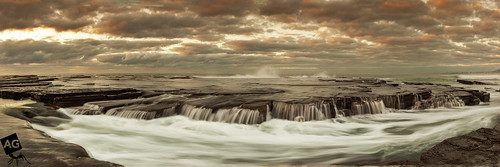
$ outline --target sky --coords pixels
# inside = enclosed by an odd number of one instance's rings
[[[0,0],[0,74],[53,74],[76,73],[165,73],[215,75],[224,74],[249,74],[263,67],[272,67],[283,74],[310,74],[322,72],[329,74],[364,73],[436,73],[490,71],[500,69],[500,1],[496,0],[162,0],[158,1],[148,0]]]

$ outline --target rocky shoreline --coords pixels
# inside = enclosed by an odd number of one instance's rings
[[[423,153],[421,155],[418,159],[395,161],[388,161],[372,164],[357,164],[360,165],[391,166],[500,166],[500,123],[498,123],[494,128],[481,128],[467,134],[446,139]]]
[[[114,88],[95,87],[95,84],[88,84],[85,79],[92,79],[92,76],[56,77],[31,76],[3,76],[0,80],[0,98],[9,99],[30,99],[56,107],[69,108],[70,114],[83,114],[87,115],[104,114],[142,119],[151,119],[174,115],[185,115],[193,119],[200,120],[250,124],[259,124],[271,117],[279,119],[311,121],[334,118],[340,115],[348,116],[366,114],[378,114],[386,112],[386,108],[395,109],[424,109],[442,107],[455,107],[467,105],[476,105],[482,102],[489,102],[490,93],[447,85],[427,83],[396,83],[375,79],[351,78],[319,79],[320,81],[282,84],[276,83],[256,83],[249,88],[225,88],[214,85],[208,85],[204,87],[185,87],[160,89]],[[65,84],[73,81],[81,83],[77,88],[64,85],[54,85],[51,81],[60,81]],[[239,113],[226,115],[224,118],[214,119],[217,113]],[[202,79],[188,78],[183,80],[206,82]],[[173,80],[166,77],[165,82]]]
[[[20,119],[6,115],[0,111],[0,133],[5,136],[15,133],[17,134],[23,148],[21,151],[26,158],[31,164],[31,166],[46,167],[50,167],[57,166],[61,167],[66,166],[104,166],[115,167],[122,166],[110,162],[97,160],[90,157],[84,148],[78,145],[64,142],[50,137],[46,135],[42,132],[31,128],[30,123]],[[7,155],[2,155],[0,158],[0,166],[7,166],[10,159]],[[19,160],[19,166],[30,166],[26,161]],[[15,155],[19,154],[19,150],[13,154]],[[16,164],[10,164],[13,166]],[[14,163],[16,163],[14,159]]]
[[[249,88],[223,88],[212,85],[204,87],[168,87],[164,89],[132,88],[112,88],[98,87],[92,82],[93,76],[48,77],[32,75],[26,76],[0,76],[0,98],[17,100],[29,99],[41,102],[53,109],[41,110],[11,110],[4,112],[12,117],[1,114],[2,119],[13,123],[2,127],[2,134],[12,131],[30,134],[26,136],[22,136],[33,150],[27,150],[35,158],[34,162],[45,163],[44,159],[58,159],[50,162],[48,166],[70,166],[77,165],[118,166],[115,164],[91,159],[80,146],[69,144],[44,136],[40,132],[27,127],[23,121],[13,117],[48,126],[55,126],[67,120],[65,116],[52,108],[65,108],[69,113],[91,115],[101,114],[140,119],[152,119],[175,115],[184,115],[192,119],[210,121],[246,124],[258,124],[270,119],[283,119],[299,121],[321,120],[338,117],[340,115],[348,116],[366,114],[379,114],[398,109],[424,109],[442,107],[455,107],[467,105],[477,105],[481,102],[488,102],[491,95],[487,92],[440,84],[403,82],[399,83],[375,79],[351,78],[322,79],[313,82],[287,83],[255,83]],[[496,137],[500,136],[499,128],[491,129],[483,128],[466,135],[446,140],[426,152],[417,160],[384,162],[375,165],[451,165],[494,164],[498,159],[489,155],[497,155],[496,148],[500,146]],[[485,155],[474,159],[462,160],[456,157],[478,154]],[[49,150],[45,147],[61,148],[56,151],[34,152],[36,150]],[[106,78],[107,80],[120,81],[122,78]],[[198,79],[189,77],[181,80],[194,80]],[[165,77],[165,82],[173,79]]]

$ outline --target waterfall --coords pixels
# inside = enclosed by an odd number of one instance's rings
[[[106,114],[106,115],[122,117],[127,118],[145,119],[147,120],[154,119],[156,115],[156,112],[152,112],[136,110],[130,110],[128,109],[120,110],[116,108],[109,110]]]
[[[69,114],[78,115],[97,115],[102,114],[103,107],[101,107],[98,105],[90,103],[85,103],[84,105],[80,107],[68,108],[66,110]]]
[[[332,118],[336,118],[340,116],[340,115],[344,116],[346,115],[342,112],[338,110],[340,109],[338,109],[336,104],[334,98],[332,98],[332,102],[334,109],[334,114],[336,114],[332,116]]]
[[[124,107],[119,107],[121,108],[116,108],[110,109],[107,113],[106,111],[106,115],[122,117],[126,118],[130,118],[143,119],[148,120],[156,118],[170,116],[175,114],[175,107],[167,108],[160,111],[148,111],[137,109],[133,107],[128,108]]]
[[[433,96],[424,100],[419,96],[415,96],[415,105],[411,108],[414,109],[425,109],[432,108],[445,107],[449,108],[454,107],[458,107],[465,106],[465,103],[460,99],[456,97],[451,94],[447,94],[449,95]]]
[[[378,114],[387,113],[383,100],[363,100],[359,102],[353,102],[351,109],[353,113],[353,115],[370,114]]]
[[[236,107],[234,107],[230,109],[219,109],[215,114],[212,120],[209,121],[220,122],[232,123],[247,124],[257,124],[263,122],[263,118],[257,110],[244,109]]]
[[[264,122],[264,118],[258,110],[245,109],[237,107],[229,108],[231,109],[220,109],[213,113],[213,109],[201,107],[192,106],[192,105],[185,104],[182,108],[180,114],[188,117],[195,120],[200,120],[218,122],[232,123],[245,124],[256,124]]]
[[[268,105],[266,105],[266,120],[264,121],[268,121],[272,119],[272,114],[271,113],[270,106]]]
[[[385,105],[385,107],[397,109],[403,109],[404,107],[404,103],[402,99],[403,96],[398,94],[394,95],[386,95],[380,96],[380,97]]]
[[[194,106],[186,104],[182,107],[180,114],[192,119],[197,120],[203,120],[207,121],[210,120],[210,116],[212,116],[212,109],[202,107],[198,108],[195,106]]]
[[[332,112],[336,114],[335,106],[333,102],[320,101],[322,102],[311,103],[305,104],[297,103],[292,104],[283,102],[273,102],[273,118],[276,118],[290,120],[301,120],[305,121],[318,120],[322,120],[332,118],[336,116],[334,114],[332,117]]]

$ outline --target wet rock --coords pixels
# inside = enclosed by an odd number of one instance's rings
[[[477,97],[470,93],[466,91],[456,91],[452,93],[454,94],[453,95],[459,98],[463,101],[464,101],[464,104],[469,106],[473,105],[477,105],[481,102],[480,98]]]
[[[267,112],[271,110],[270,109],[272,106],[272,102],[270,101],[264,101],[260,102],[256,102],[241,104],[239,107],[246,109],[256,110],[260,112],[262,116],[263,115],[267,115]]]
[[[46,82],[44,81],[49,81],[56,80],[53,78],[45,78],[41,79],[37,76],[30,75],[26,76],[19,76],[16,75],[12,76],[1,76],[0,79],[0,88],[11,87],[22,87],[41,86],[48,86],[52,84],[50,82]]]
[[[25,121],[14,117],[8,116],[1,112],[0,113],[0,134],[8,135],[16,132],[23,147],[22,152],[27,158],[32,165],[27,164],[24,160],[19,162],[19,166],[36,166],[40,167],[61,166],[122,166],[111,162],[101,161],[91,158],[84,148],[75,144],[67,143],[54,139],[47,135],[37,130],[32,129]],[[0,162],[6,165],[10,158],[7,156],[0,156]]]
[[[32,98],[35,100],[60,107],[81,106],[87,102],[96,101],[110,100],[127,99],[133,99],[138,97],[142,95],[142,91],[127,88],[125,89],[110,89],[102,88],[100,89],[72,89],[62,90],[48,91],[44,91],[33,93]]]
[[[480,99],[480,101],[485,102],[489,102],[490,100],[490,93],[484,91],[474,90],[463,90],[466,91],[470,93],[476,97]]]
[[[403,82],[404,84],[409,85],[434,85],[434,83],[427,83],[413,82]]]
[[[411,160],[391,161],[385,161],[369,165],[381,165],[424,166],[498,166],[500,163],[500,141],[500,124],[497,124],[493,129],[487,128],[481,128],[467,134],[447,139],[443,141],[421,154],[420,158]]]
[[[489,101],[490,94],[483,91],[473,90],[441,84],[404,82],[405,84],[389,82],[383,80],[364,78],[332,78],[316,80],[304,80],[291,82],[280,80],[273,82],[265,82],[259,83],[245,82],[235,87],[229,87],[218,79],[205,80],[215,83],[205,84],[203,78],[194,78],[189,82],[197,83],[185,85],[171,84],[175,87],[167,87],[163,90],[150,89],[146,86],[140,86],[136,89],[126,88],[102,88],[92,85],[82,85],[89,76],[75,76],[83,81],[74,81],[70,80],[61,87],[55,87],[51,84],[39,86],[31,85],[25,85],[21,87],[0,87],[0,98],[19,99],[28,98],[58,107],[75,107],[72,114],[106,114],[113,109],[112,115],[130,117],[136,116],[149,119],[175,114],[181,114],[183,108],[189,109],[188,113],[194,117],[204,113],[202,118],[207,120],[209,116],[221,111],[230,115],[236,113],[244,112],[254,114],[254,111],[258,112],[258,117],[264,117],[269,114],[281,119],[296,120],[292,117],[302,116],[306,121],[305,114],[317,115],[308,120],[314,120],[318,118],[333,118],[341,114],[348,116],[362,114],[377,114],[396,109],[423,109],[441,107],[453,107],[467,105],[476,105],[480,103]],[[5,84],[38,84],[43,83],[38,76],[7,76],[0,79]],[[92,83],[97,79],[105,80],[112,78],[146,81],[165,77],[149,76],[122,75],[124,76],[97,76]],[[184,97],[178,101],[171,101],[172,105],[167,104],[168,100],[163,102],[151,100],[157,97],[171,96],[178,95]],[[281,112],[292,113],[293,116],[277,116]],[[53,82],[59,84],[64,81],[58,80]],[[283,108],[277,110],[278,105]],[[325,110],[323,105],[327,105]]]
[[[500,157],[498,156],[500,153],[500,131],[493,129],[482,128],[467,134],[447,139],[428,150],[421,155],[420,160],[421,161],[426,164],[439,165],[449,164],[454,165],[498,165],[500,161]]]
[[[82,78],[92,78],[92,76],[86,75],[70,75],[72,76],[64,77],[65,78],[69,78],[73,79]]]
[[[170,79],[192,79],[192,77],[188,76],[175,76],[173,77],[168,78]]]
[[[471,85],[497,85],[495,84],[489,83],[477,81],[462,80],[458,80],[456,81],[462,84]]]
[[[71,119],[70,117],[65,114],[60,112],[53,109],[45,108],[10,108],[2,111],[4,114],[21,119],[34,123],[40,124],[46,126],[50,126],[54,127],[62,123],[66,123],[70,121]]]

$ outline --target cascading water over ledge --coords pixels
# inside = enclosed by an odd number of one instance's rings
[[[263,118],[260,114],[260,112],[256,110],[244,109],[236,107],[234,107],[230,109],[219,109],[214,116],[210,121],[219,122],[233,123],[244,124],[258,124],[263,122]]]
[[[97,115],[102,114],[103,107],[101,107],[97,105],[90,103],[85,103],[84,105],[80,107],[70,108],[66,108],[66,112],[70,113],[68,114],[79,115]]]
[[[213,109],[202,107],[198,107],[187,104],[182,106],[180,114],[192,119],[196,120],[200,120],[216,122],[234,123],[243,124],[258,124],[263,122],[264,118],[259,111],[255,110],[246,109],[235,107],[228,109],[219,109],[214,112],[213,113]]]
[[[170,107],[172,108],[167,108],[160,111],[153,112],[151,111],[136,110],[132,109],[124,108],[116,108],[112,109],[107,112],[106,111],[106,115],[128,118],[144,119],[149,120],[151,119],[163,117],[175,115],[175,107]]]
[[[290,120],[303,121],[319,120],[323,120],[333,118],[338,115],[337,110],[335,105],[332,101],[326,102],[328,101],[319,101],[321,102],[309,103],[306,104],[296,103],[274,102],[272,109],[272,117],[274,118]]]
[[[213,109],[201,107],[198,108],[198,107],[191,105],[186,104],[182,106],[180,114],[192,119],[197,120],[202,120],[209,121],[211,116],[213,116],[212,113]]]
[[[457,107],[464,106],[464,102],[460,98],[450,94],[435,96],[430,96],[429,92],[414,93],[399,95],[383,95],[376,97],[335,97],[328,100],[322,99],[308,98],[312,102],[306,103],[280,102],[281,101],[243,104],[236,107],[225,107],[217,109],[203,106],[198,107],[190,104],[186,104],[176,96],[165,95],[164,97],[141,100],[137,100],[133,103],[120,101],[116,102],[95,102],[87,103],[81,107],[67,108],[68,113],[78,115],[92,115],[103,114],[120,117],[142,119],[152,119],[176,115],[183,115],[194,120],[243,124],[257,124],[274,119],[283,119],[293,121],[309,121],[330,119],[343,115],[350,116],[354,115],[377,114],[382,114],[390,112],[385,108],[406,109],[409,105],[413,109],[422,109],[442,107]],[[340,109],[338,109],[336,102],[340,102]],[[108,107],[104,107],[103,104],[108,104]]]
[[[351,114],[355,115],[374,114],[381,114],[386,113],[388,112],[385,107],[383,100],[372,100],[366,99],[359,102],[353,102],[352,107],[351,109],[353,113]]]
[[[435,96],[431,97],[427,99],[422,100],[420,96],[416,96],[415,105],[411,108],[414,109],[425,109],[443,107],[451,108],[452,107],[458,107],[465,106],[465,105],[464,101],[458,98],[451,94],[447,94],[449,95]]]
[[[274,119],[283,119],[293,121],[310,121],[336,118],[341,115],[348,116],[367,114],[382,114],[394,109],[422,109],[442,107],[456,107],[466,105],[476,105],[480,103],[489,101],[489,93],[487,92],[440,84],[423,83],[389,84],[385,81],[359,78],[325,79],[317,80],[310,79],[278,78],[233,79],[221,78],[194,78],[188,81],[194,85],[185,85],[184,80],[179,80],[166,82],[162,79],[157,85],[165,84],[171,86],[153,88],[158,90],[140,87],[149,90],[129,89],[69,89],[61,90],[53,89],[49,91],[42,89],[35,89],[28,92],[11,88],[1,88],[0,97],[17,99],[29,97],[53,106],[65,108],[69,114],[80,115],[98,115],[102,114],[128,118],[145,119],[152,119],[177,115],[183,115],[192,119],[198,120],[244,124],[257,124]],[[226,84],[226,79],[237,83],[227,87],[221,86]],[[117,94],[128,93],[135,95],[117,98]],[[108,99],[103,101],[99,99]],[[139,92],[140,96],[136,97]]]

